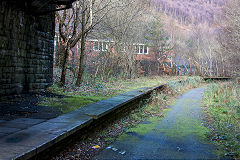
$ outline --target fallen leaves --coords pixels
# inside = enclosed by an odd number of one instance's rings
[[[100,146],[98,145],[96,145],[91,148],[96,149],[100,148]]]

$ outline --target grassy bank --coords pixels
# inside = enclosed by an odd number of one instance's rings
[[[164,84],[169,82],[187,79],[187,77],[164,76],[163,76],[153,76],[149,77],[142,77],[134,79],[110,79],[107,81],[97,80],[93,81],[89,80],[83,81],[79,87],[75,87],[74,85],[66,85],[65,87],[61,88],[57,87],[57,85],[54,85],[48,89],[51,92],[58,93],[56,94],[73,95],[84,95],[82,96],[91,95],[99,95],[103,96],[108,97],[116,95],[132,90],[139,88],[146,87],[152,87],[157,85]]]
[[[70,86],[64,88],[60,88],[55,85],[47,89],[48,92],[59,95],[65,96],[61,98],[57,97],[46,97],[42,98],[43,100],[39,104],[39,106],[47,106],[51,107],[55,110],[59,111],[62,113],[67,113],[92,103],[112,97],[125,92],[139,88],[146,87],[151,87],[169,82],[187,79],[187,77],[163,77],[156,76],[152,77],[143,77],[135,79],[121,80],[123,79],[109,81],[107,82],[101,81],[97,81],[94,83],[86,82],[82,83],[80,87]]]
[[[209,134],[210,139],[216,144],[220,147],[219,156],[223,156],[230,157],[234,159],[240,158],[240,122],[239,124],[240,118],[240,84],[233,82],[225,82],[223,83],[213,83],[208,85],[207,90],[204,95],[204,101],[205,111],[208,116],[207,120],[209,123],[211,131]]]

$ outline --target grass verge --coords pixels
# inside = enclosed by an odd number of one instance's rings
[[[41,102],[37,106],[47,106],[51,107],[55,110],[59,111],[64,114],[73,111],[77,109],[95,102],[109,98],[125,92],[127,92],[138,88],[147,87],[151,87],[169,82],[188,79],[187,77],[167,77],[169,76],[163,77],[155,76],[153,77],[143,77],[135,79],[130,80],[123,80],[121,79],[113,81],[106,82],[102,81],[102,82],[98,81],[94,84],[82,83],[80,87],[69,86],[64,88],[60,88],[55,85],[52,86],[47,89],[47,92],[52,93],[59,95],[64,95],[64,98],[54,97],[43,97]]]
[[[207,119],[211,132],[209,133],[209,137],[215,144],[219,146],[220,149],[218,153],[219,157],[224,157],[236,159],[240,159],[240,122],[239,124],[240,118],[240,84],[233,82],[226,82],[222,83],[213,83],[208,85],[207,90],[204,95],[204,109],[208,116]]]

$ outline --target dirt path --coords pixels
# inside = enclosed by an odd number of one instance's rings
[[[215,147],[210,144],[206,139],[205,134],[207,132],[207,128],[204,127],[201,118],[203,114],[200,106],[204,90],[203,88],[199,88],[191,91],[183,95],[171,109],[162,119],[158,118],[152,118],[140,124],[136,127],[129,130],[118,138],[113,144],[102,151],[93,159],[216,159],[215,151]]]

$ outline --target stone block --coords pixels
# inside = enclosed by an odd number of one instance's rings
[[[0,124],[0,127],[14,128],[21,129],[19,130],[25,129],[31,126],[32,126],[32,125],[20,123],[17,123],[11,122],[10,121],[5,123]]]
[[[6,120],[0,120],[0,124],[6,122]]]
[[[95,118],[93,119],[97,119],[107,114],[116,108],[116,105],[107,104],[101,103],[94,103],[79,109],[79,111],[84,113],[86,115]]]
[[[21,123],[35,125],[41,123],[45,121],[45,119],[39,119],[25,118],[20,118],[10,121],[16,123]]]
[[[83,128],[87,126],[92,122],[92,118],[87,116],[83,114],[71,115],[71,114],[69,115],[74,117],[71,117],[65,116],[58,118],[52,119],[48,121],[32,127],[30,128],[37,128],[45,130],[45,132],[57,135],[62,137],[58,137],[57,141],[59,141],[68,136]]]
[[[136,90],[137,91],[132,91],[121,94],[121,95],[125,96],[129,96],[136,97],[136,98],[141,96],[145,94],[145,92]]]
[[[153,89],[153,87],[145,87],[137,89],[137,91],[147,93],[151,92]]]
[[[0,95],[5,95],[6,94],[6,90],[4,90],[0,88]],[[2,100],[0,97],[0,102]]]
[[[0,133],[0,138],[1,138],[8,135],[9,134],[4,133]]]
[[[0,3],[0,10],[6,13],[12,13],[8,14],[7,18],[4,18],[4,14],[0,14],[0,68],[1,80],[3,77],[2,83],[12,83],[18,82],[27,83],[23,77],[18,75],[22,73],[27,74],[26,70],[29,68],[39,68],[39,70],[30,69],[29,73],[34,74],[41,73],[46,74],[50,74],[41,70],[41,67],[36,67],[40,65],[47,65],[51,68],[51,64],[48,63],[45,57],[53,46],[54,44],[50,44],[49,39],[53,40],[53,36],[49,37],[49,35],[55,35],[52,29],[52,22],[54,22],[54,15],[52,15],[52,19],[48,18],[45,22],[44,26],[41,26],[42,29],[46,29],[46,31],[39,34],[35,34],[38,32],[36,28],[40,28],[35,25],[36,24],[42,25],[40,19],[43,19],[44,16],[49,17],[50,15],[46,15],[39,17],[35,18],[26,14],[22,13],[14,6],[8,5],[8,1],[4,2],[5,7],[2,6],[3,3]],[[43,51],[38,53],[40,57],[37,57],[36,53],[36,49],[39,43],[40,45],[40,49]],[[8,73],[12,74],[10,78],[2,76],[3,73]],[[10,90],[6,91],[1,90],[0,94],[5,93],[10,93]],[[39,83],[45,83],[45,80],[39,80]],[[18,80],[10,80],[12,76],[13,78]],[[41,37],[42,33],[45,36]],[[27,23],[31,21],[31,24]],[[34,87],[37,89],[40,87]],[[4,89],[9,89],[8,87]],[[49,34],[45,34],[49,32]],[[40,41],[40,43],[37,42]]]
[[[35,74],[35,78],[38,79],[43,79],[44,77],[44,75],[42,74]]]
[[[3,49],[7,49],[8,43],[8,41],[6,37],[2,37],[1,35],[0,40],[0,48]]]
[[[35,155],[36,154],[36,150],[32,151],[31,151],[32,147],[30,146],[16,146],[13,144],[0,144],[1,151],[0,154],[0,159],[3,160],[17,159],[20,156],[25,154],[23,153],[30,152],[32,152],[32,155]],[[28,156],[29,158],[31,157],[29,156]]]
[[[1,78],[0,80],[0,84],[10,84],[11,83],[11,79],[5,79]]]
[[[121,95],[117,96],[110,98],[104,101],[109,101],[110,103],[114,103],[112,101],[120,102],[120,103],[124,104],[128,103],[128,102],[136,99],[137,97],[124,95]]]
[[[56,137],[56,135],[47,133],[42,130],[31,129],[28,129],[21,131],[2,138],[1,140],[0,138],[0,144],[1,148],[5,148],[2,150],[12,150],[7,153],[9,154],[4,154],[0,153],[0,157],[4,157],[8,159],[15,158],[24,159],[28,159],[33,156],[36,155],[38,149],[42,147],[48,147],[54,144],[54,141]]]
[[[21,130],[18,128],[12,128],[0,126],[0,133],[9,134],[19,131]]]
[[[17,94],[15,89],[9,88],[10,89],[5,89],[5,93],[9,95],[13,94]]]
[[[7,159],[16,158],[27,159],[44,150],[58,142],[64,138],[74,133],[81,128],[91,123],[93,119],[89,117],[76,112],[72,113],[68,114],[56,119],[55,118],[56,122],[54,122],[54,118],[50,123],[50,121],[44,122],[29,128],[10,135],[4,137],[0,139],[0,148],[4,149],[0,151],[8,150],[12,150],[7,153],[7,154],[0,152],[0,159]]]
[[[2,84],[1,86],[0,84],[0,88],[3,89],[7,89],[11,88],[11,84]]]
[[[21,67],[16,67],[15,69],[15,73],[23,73],[24,71],[25,70]]]
[[[25,50],[21,49],[20,48],[19,53],[21,57],[26,57],[26,53]]]
[[[24,74],[15,74],[15,79],[17,79],[21,82],[23,82],[25,77],[24,78]]]
[[[41,123],[45,121],[44,119],[38,119],[24,118],[21,118],[17,119],[5,122],[6,123],[0,123],[0,127],[3,126],[1,127],[15,128],[24,129],[37,124]]]

